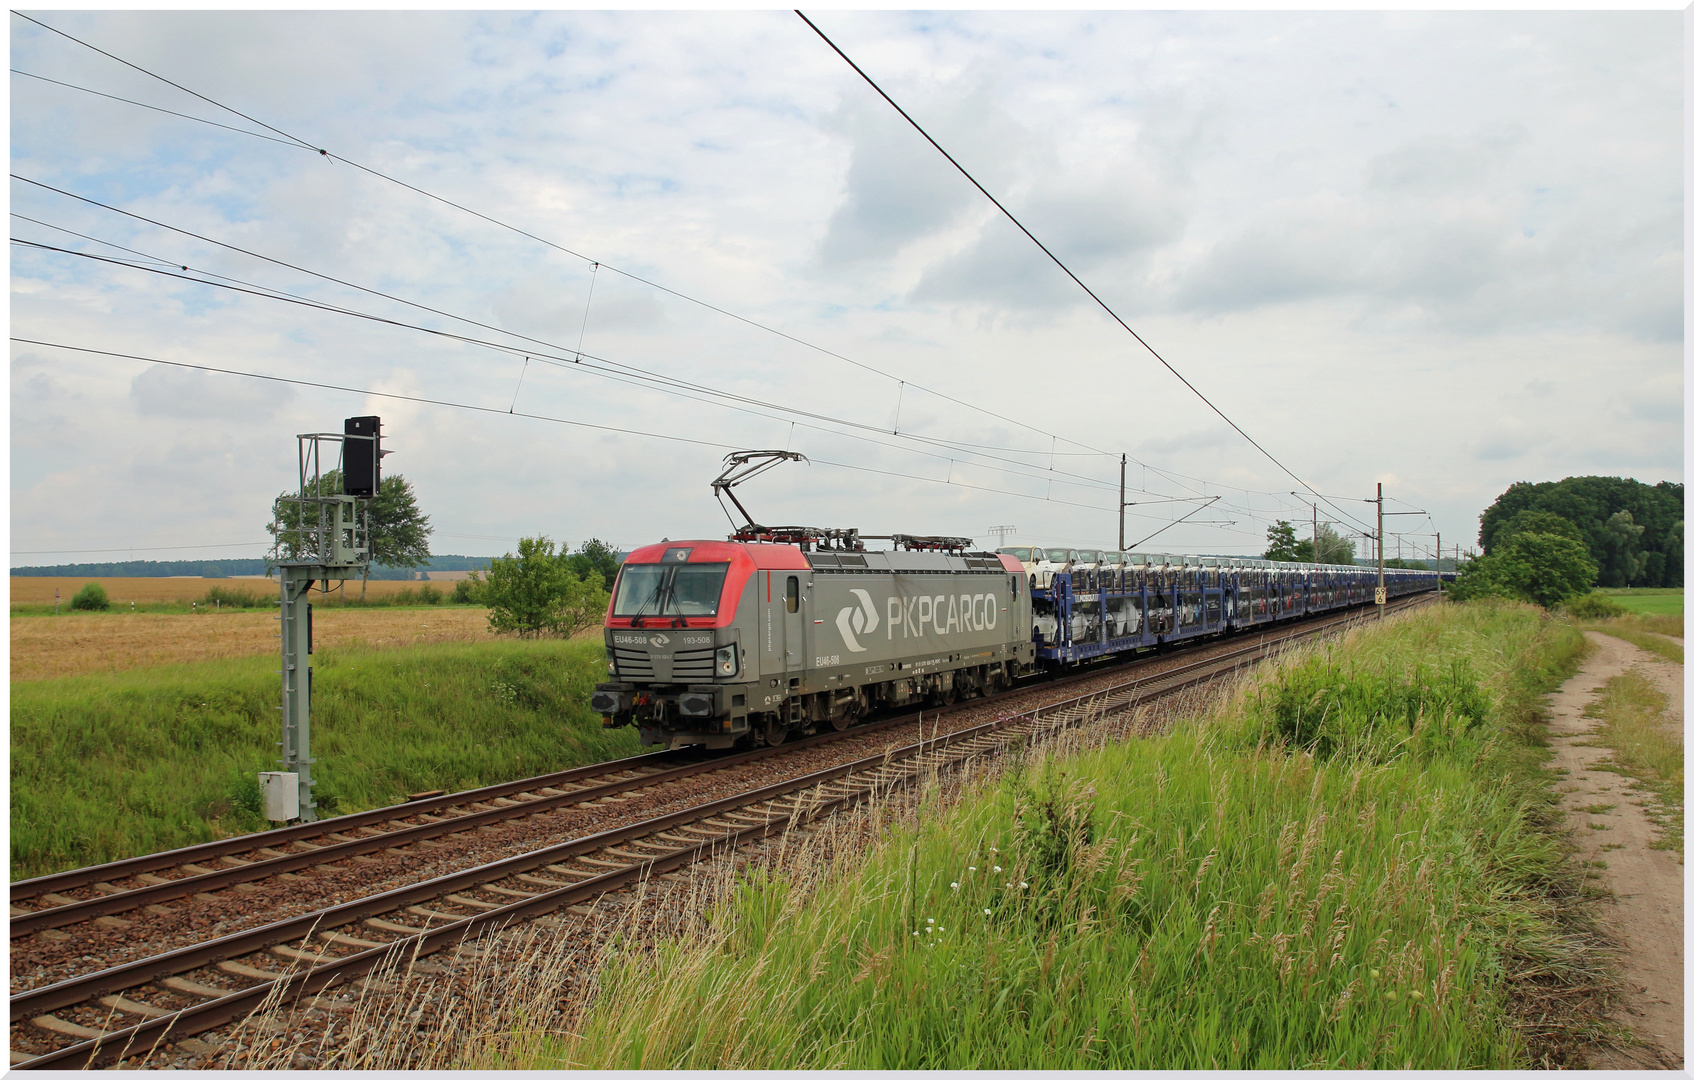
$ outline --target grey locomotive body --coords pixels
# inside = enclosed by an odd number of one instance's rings
[[[611,680],[597,686],[592,703],[609,727],[636,723],[646,744],[729,746],[743,741],[779,744],[790,732],[845,728],[876,709],[927,702],[939,704],[1003,688],[1035,662],[1027,581],[1020,562],[994,554],[923,551],[805,551],[793,544],[693,541],[654,545],[631,552],[616,583],[605,630]]]

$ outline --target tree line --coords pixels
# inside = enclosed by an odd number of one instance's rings
[[[1527,532],[1562,536],[1580,543],[1594,564],[1599,587],[1683,587],[1684,484],[1667,482],[1649,485],[1630,478],[1586,476],[1541,483],[1521,482],[1513,484],[1480,516],[1479,542],[1487,555],[1499,554]]]
[[[1281,519],[1267,529],[1267,548],[1262,557],[1269,560],[1312,563],[1313,557],[1314,539],[1297,539],[1295,527],[1288,521]],[[1315,541],[1318,563],[1337,565],[1351,565],[1356,561],[1352,541],[1338,533],[1331,524],[1324,522],[1317,526]]]
[[[1463,567],[1452,592],[1457,600],[1493,595],[1524,599],[1549,607],[1589,592],[1594,587],[1683,587],[1683,485],[1664,482],[1650,486],[1631,478],[1569,477],[1556,482],[1512,484],[1481,516],[1480,540],[1486,554]]]

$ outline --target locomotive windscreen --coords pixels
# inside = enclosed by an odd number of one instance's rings
[[[613,609],[613,616],[709,616],[716,615],[729,563],[626,564],[619,577]]]

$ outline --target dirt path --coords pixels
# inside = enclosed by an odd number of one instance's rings
[[[1597,872],[1616,900],[1603,909],[1602,919],[1623,948],[1624,1020],[1648,1046],[1594,1054],[1587,1065],[1602,1069],[1680,1069],[1683,1065],[1683,868],[1680,853],[1649,848],[1656,835],[1641,805],[1647,794],[1630,791],[1628,778],[1597,767],[1611,758],[1607,748],[1586,744],[1582,737],[1598,727],[1599,721],[1582,715],[1603,683],[1634,666],[1651,677],[1671,701],[1665,716],[1680,736],[1683,725],[1683,668],[1618,639],[1591,631],[1586,636],[1596,649],[1579,672],[1551,698],[1550,732],[1555,758],[1548,767],[1569,770],[1559,787],[1571,817],[1572,837],[1586,859],[1604,865]],[[1610,804],[1610,811],[1581,811]]]

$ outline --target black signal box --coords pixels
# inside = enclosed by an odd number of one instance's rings
[[[344,423],[343,462],[344,490],[347,495],[364,498],[376,497],[380,487],[381,424],[379,416],[361,416],[346,419]]]

